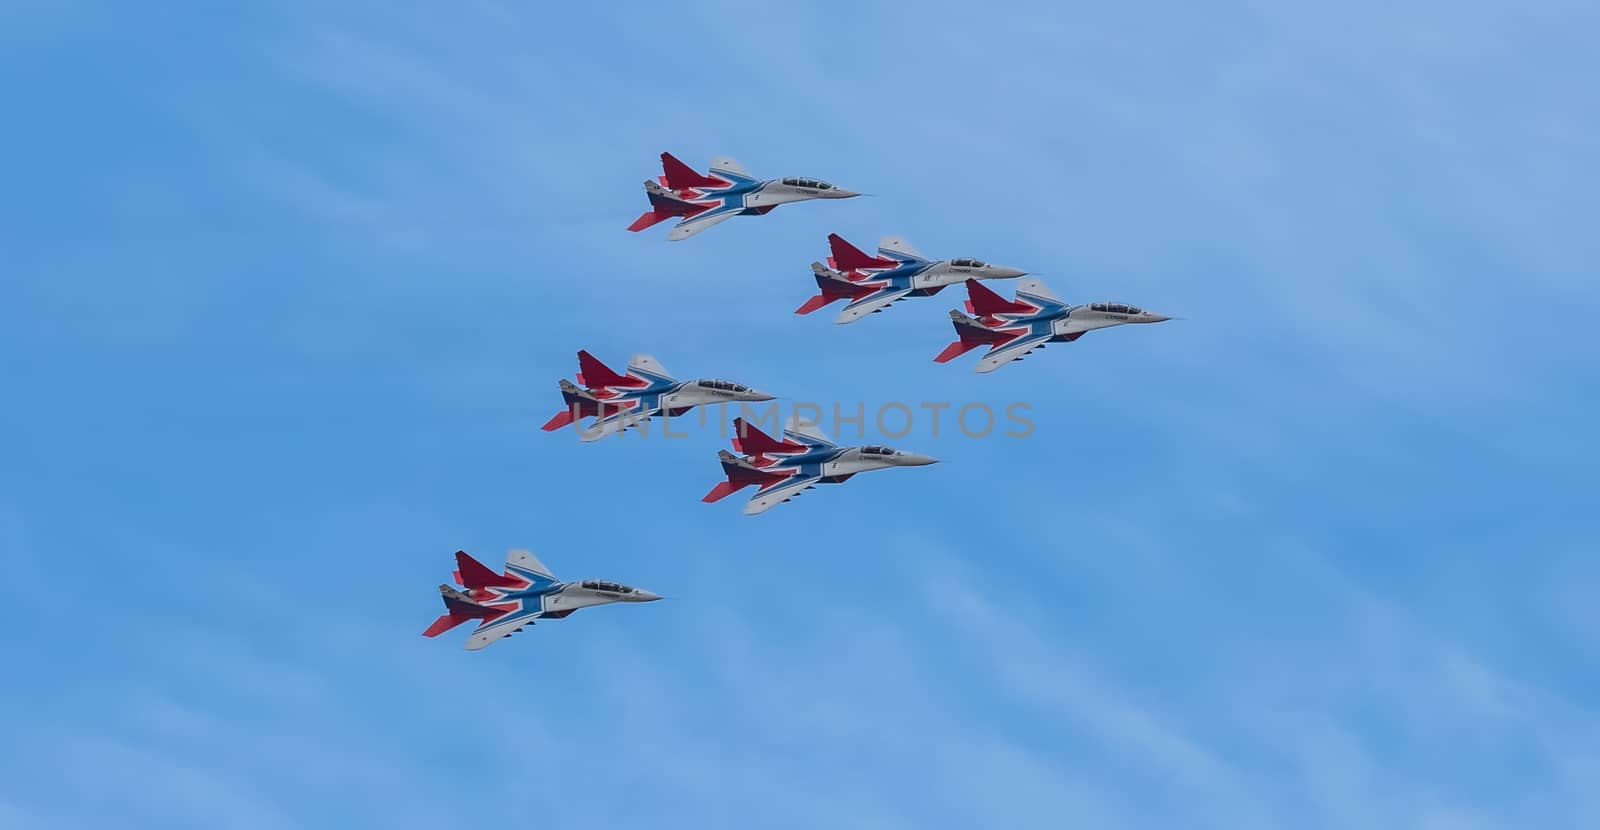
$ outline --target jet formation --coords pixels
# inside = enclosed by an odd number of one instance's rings
[[[1123,303],[1067,304],[1024,270],[971,258],[930,259],[900,236],[883,236],[874,255],[866,253],[837,234],[830,234],[827,261],[810,264],[819,291],[794,312],[805,316],[841,300],[845,302],[834,322],[850,324],[910,297],[929,297],[954,284],[966,285],[966,311],[949,311],[958,338],[933,359],[941,364],[986,345],[975,371],[986,374],[1051,342],[1073,342],[1089,331],[1126,324],[1162,322],[1172,318]],[[470,621],[478,621],[464,647],[479,650],[540,620],[564,618],[582,607],[660,600],[656,593],[600,580],[561,582],[527,550],[512,550],[499,574],[461,551],[456,552],[455,586],[438,586],[446,611],[422,633],[431,638]],[[935,464],[937,458],[879,445],[840,447],[815,424],[792,416],[776,439],[741,418],[734,420],[733,450],[717,452],[724,476],[701,500],[714,503],[749,487],[757,488],[742,508],[745,515],[761,514],[821,484],[840,484],[864,472]],[[651,355],[635,354],[620,374],[586,351],[579,351],[577,381],[558,380],[565,408],[542,425],[548,432],[574,425],[581,441],[590,442],[713,404],[771,401],[775,396],[732,381],[716,379],[677,380]],[[663,175],[643,184],[650,207],[627,228],[635,233],[675,218],[666,240],[684,240],[737,215],[763,215],[788,202],[850,198],[861,194],[812,178],[757,179],[730,157],[715,157],[703,175],[665,151],[660,157]],[[1008,300],[981,283],[1001,279],[1018,279],[1014,298]]]
[[[513,550],[508,553],[503,572],[498,574],[463,551],[456,552],[457,569],[452,576],[465,591],[441,583],[439,591],[446,609],[422,634],[427,637],[435,637],[471,620],[478,620],[478,626],[466,640],[466,650],[479,650],[542,619],[561,619],[582,608],[608,604],[649,602],[662,598],[652,592],[608,581],[561,582],[528,550]]]

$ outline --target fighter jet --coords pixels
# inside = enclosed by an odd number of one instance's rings
[[[685,239],[736,215],[762,215],[785,203],[817,199],[841,199],[861,195],[817,179],[796,177],[768,180],[756,180],[736,161],[724,156],[713,158],[708,176],[700,174],[665,151],[661,156],[664,173],[657,181],[644,181],[644,188],[652,207],[631,224],[628,229],[637,232],[671,218],[681,219],[666,236],[668,242]]]
[[[503,574],[497,574],[462,550],[456,553],[457,568],[453,577],[466,591],[442,584],[438,587],[447,612],[436,619],[422,634],[431,638],[473,619],[479,620],[479,625],[466,641],[466,650],[479,650],[532,624],[537,619],[560,619],[584,607],[623,602],[648,602],[662,598],[651,592],[608,581],[561,582],[531,553],[525,550],[513,550],[508,553]]]
[[[775,440],[740,418],[734,420],[733,448],[746,454],[742,459],[723,449],[718,454],[727,478],[702,498],[704,502],[715,502],[747,486],[755,485],[759,488],[743,509],[745,515],[759,514],[782,502],[786,502],[816,485],[841,483],[858,473],[897,467],[922,466],[936,463],[937,459],[881,446],[839,447],[827,438],[816,425],[793,416],[783,431],[783,440]]]
[[[577,352],[580,371],[575,377],[584,389],[564,379],[558,382],[567,407],[543,425],[545,432],[560,429],[582,418],[595,417],[588,427],[579,427],[581,441],[589,442],[645,424],[654,416],[678,417],[699,406],[728,402],[752,402],[774,400],[772,396],[733,382],[715,379],[675,380],[654,357],[642,354],[631,357],[625,374],[619,375],[586,351]]]
[[[971,279],[1005,279],[1025,276],[1025,271],[969,258],[928,260],[902,237],[888,236],[880,240],[877,256],[869,256],[836,234],[828,236],[832,254],[828,259],[828,267],[814,261],[811,267],[820,292],[797,309],[796,314],[808,314],[840,299],[850,300],[834,321],[839,324],[851,323],[869,314],[878,312],[908,296],[931,296],[946,287]]]
[[[980,346],[987,345],[991,348],[977,363],[976,372],[989,372],[1050,342],[1072,342],[1091,330],[1130,323],[1155,323],[1172,319],[1167,316],[1120,303],[1096,303],[1072,306],[1059,301],[1038,279],[1025,279],[1018,283],[1015,301],[1008,301],[973,280],[965,282],[970,297],[965,306],[976,318],[969,317],[957,310],[951,310],[950,316],[959,339],[947,346],[934,360],[943,363]]]

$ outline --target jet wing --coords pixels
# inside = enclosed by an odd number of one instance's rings
[[[586,443],[597,441],[611,435],[619,433],[633,427],[641,427],[648,423],[652,413],[640,412],[635,409],[628,409],[595,419],[588,427],[579,429],[579,440]]]
[[[980,373],[988,373],[1013,360],[1017,359],[1049,342],[1052,336],[1050,331],[1039,334],[1025,335],[1002,345],[993,348],[977,362],[976,371]]]
[[[712,159],[709,168],[712,173],[723,177],[745,182],[754,181],[754,177],[733,158],[725,156],[719,156]]]
[[[665,381],[670,381],[672,377],[671,373],[658,361],[652,355],[644,354],[638,354],[631,357],[628,366],[628,372],[636,374],[646,374],[658,377]]]
[[[1051,305],[1060,306],[1064,303],[1041,281],[1035,278],[1023,278],[1017,283],[1016,292],[1017,297],[1038,305]]]
[[[480,650],[497,641],[516,632],[526,626],[532,625],[539,612],[523,610],[512,613],[477,628],[467,639],[465,645],[466,650]]]
[[[912,289],[907,287],[902,289],[883,289],[855,300],[845,306],[834,321],[839,324],[851,323],[869,314],[880,311],[893,303],[902,299],[910,293]]]
[[[820,475],[798,474],[775,484],[754,494],[742,510],[745,515],[756,515],[764,512],[777,505],[794,497],[816,485],[820,479]]]
[[[887,255],[897,259],[924,262],[928,260],[919,252],[903,237],[893,236],[887,236],[880,240],[879,255]]]
[[[514,549],[507,552],[506,569],[529,581],[533,587],[543,587],[554,583],[558,581],[551,571],[533,554],[529,551],[524,549]]]
[[[791,416],[784,429],[784,437],[797,442],[802,443],[811,448],[833,448],[838,446],[828,438],[815,423],[803,420],[797,414]]]
[[[672,228],[665,238],[669,241],[677,241],[689,238],[737,214],[741,208],[730,207],[706,212],[684,220]]]

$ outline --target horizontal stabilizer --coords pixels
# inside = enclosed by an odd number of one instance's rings
[[[655,212],[663,217],[673,216],[688,217],[696,215],[709,209],[707,205],[685,199],[653,182],[647,181],[643,183],[648,198]]]
[[[855,299],[869,295],[875,292],[877,288],[849,280],[845,274],[824,267],[821,263],[813,262],[811,267],[820,291],[795,311],[796,314],[808,314],[841,299]]]
[[[982,344],[969,343],[958,340],[949,344],[934,358],[934,362],[945,363],[967,352],[979,347]]]
[[[984,325],[981,321],[967,317],[957,310],[951,309],[950,316],[953,326],[958,336],[958,340],[948,345],[934,360],[941,363],[947,362],[967,352],[984,345],[994,346],[1012,340],[1014,335],[999,331]]]
[[[554,431],[570,425],[576,420],[576,415],[573,409],[568,409],[557,413],[548,420],[541,428],[544,431]]]
[[[641,214],[633,223],[628,226],[628,230],[636,232],[644,230],[669,219],[693,217],[709,209],[707,205],[699,204],[678,197],[655,182],[645,181],[644,186],[652,208]]]
[[[566,427],[580,418],[603,415],[616,409],[616,405],[606,405],[595,395],[564,379],[559,379],[558,384],[567,408],[553,416],[541,427],[545,431],[552,431]]]
[[[655,182],[645,181],[645,195],[650,198],[650,209],[641,214],[626,228],[635,232],[666,222],[669,219],[686,219],[709,211],[710,207],[679,197]]]
[[[470,620],[488,621],[503,615],[506,611],[481,605],[474,602],[463,593],[447,585],[440,584],[439,590],[447,612],[436,619],[422,634],[427,637],[435,637]]]
[[[754,482],[741,482],[725,481],[718,484],[701,499],[706,503],[713,503],[722,499],[745,487],[750,486]]]
[[[473,601],[461,592],[446,585],[440,585],[442,600],[451,615],[471,619],[486,619],[504,613],[496,609],[492,609],[477,603]]]
[[[672,214],[662,214],[652,209],[643,213],[627,227],[627,231],[638,232],[649,228],[672,217]]]
[[[460,625],[471,618],[457,617],[448,613],[438,617],[422,634],[426,637],[435,637]]]
[[[702,498],[703,502],[709,503],[718,501],[748,486],[759,485],[764,488],[770,484],[785,479],[786,475],[768,472],[725,450],[720,450],[718,456],[724,470],[727,480],[718,484]]]
[[[962,355],[978,347],[982,344],[973,344],[958,340],[951,343],[934,358],[934,362],[944,363]]]
[[[806,315],[816,311],[835,301],[840,298],[829,298],[825,293],[814,295],[806,301],[799,307],[794,312],[799,315]]]

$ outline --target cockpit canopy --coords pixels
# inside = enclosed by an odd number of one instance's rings
[[[748,387],[735,383],[727,381],[715,379],[701,379],[694,382],[698,386],[704,388],[729,392],[742,393],[751,391]]]
[[[1134,315],[1142,313],[1141,309],[1137,307],[1122,304],[1110,303],[1095,303],[1090,306],[1092,311]]]
[[[833,189],[833,185],[826,182],[815,179],[792,177],[782,179],[783,184],[790,186],[823,190]]]
[[[893,455],[896,451],[889,447],[876,445],[864,446],[860,448],[860,453],[863,455],[884,456]]]
[[[980,260],[969,258],[957,258],[950,261],[952,267],[981,268],[987,267],[986,263]]]
[[[631,587],[617,583],[605,581],[591,580],[581,581],[581,587],[591,590],[622,594],[634,593],[635,589]]]

